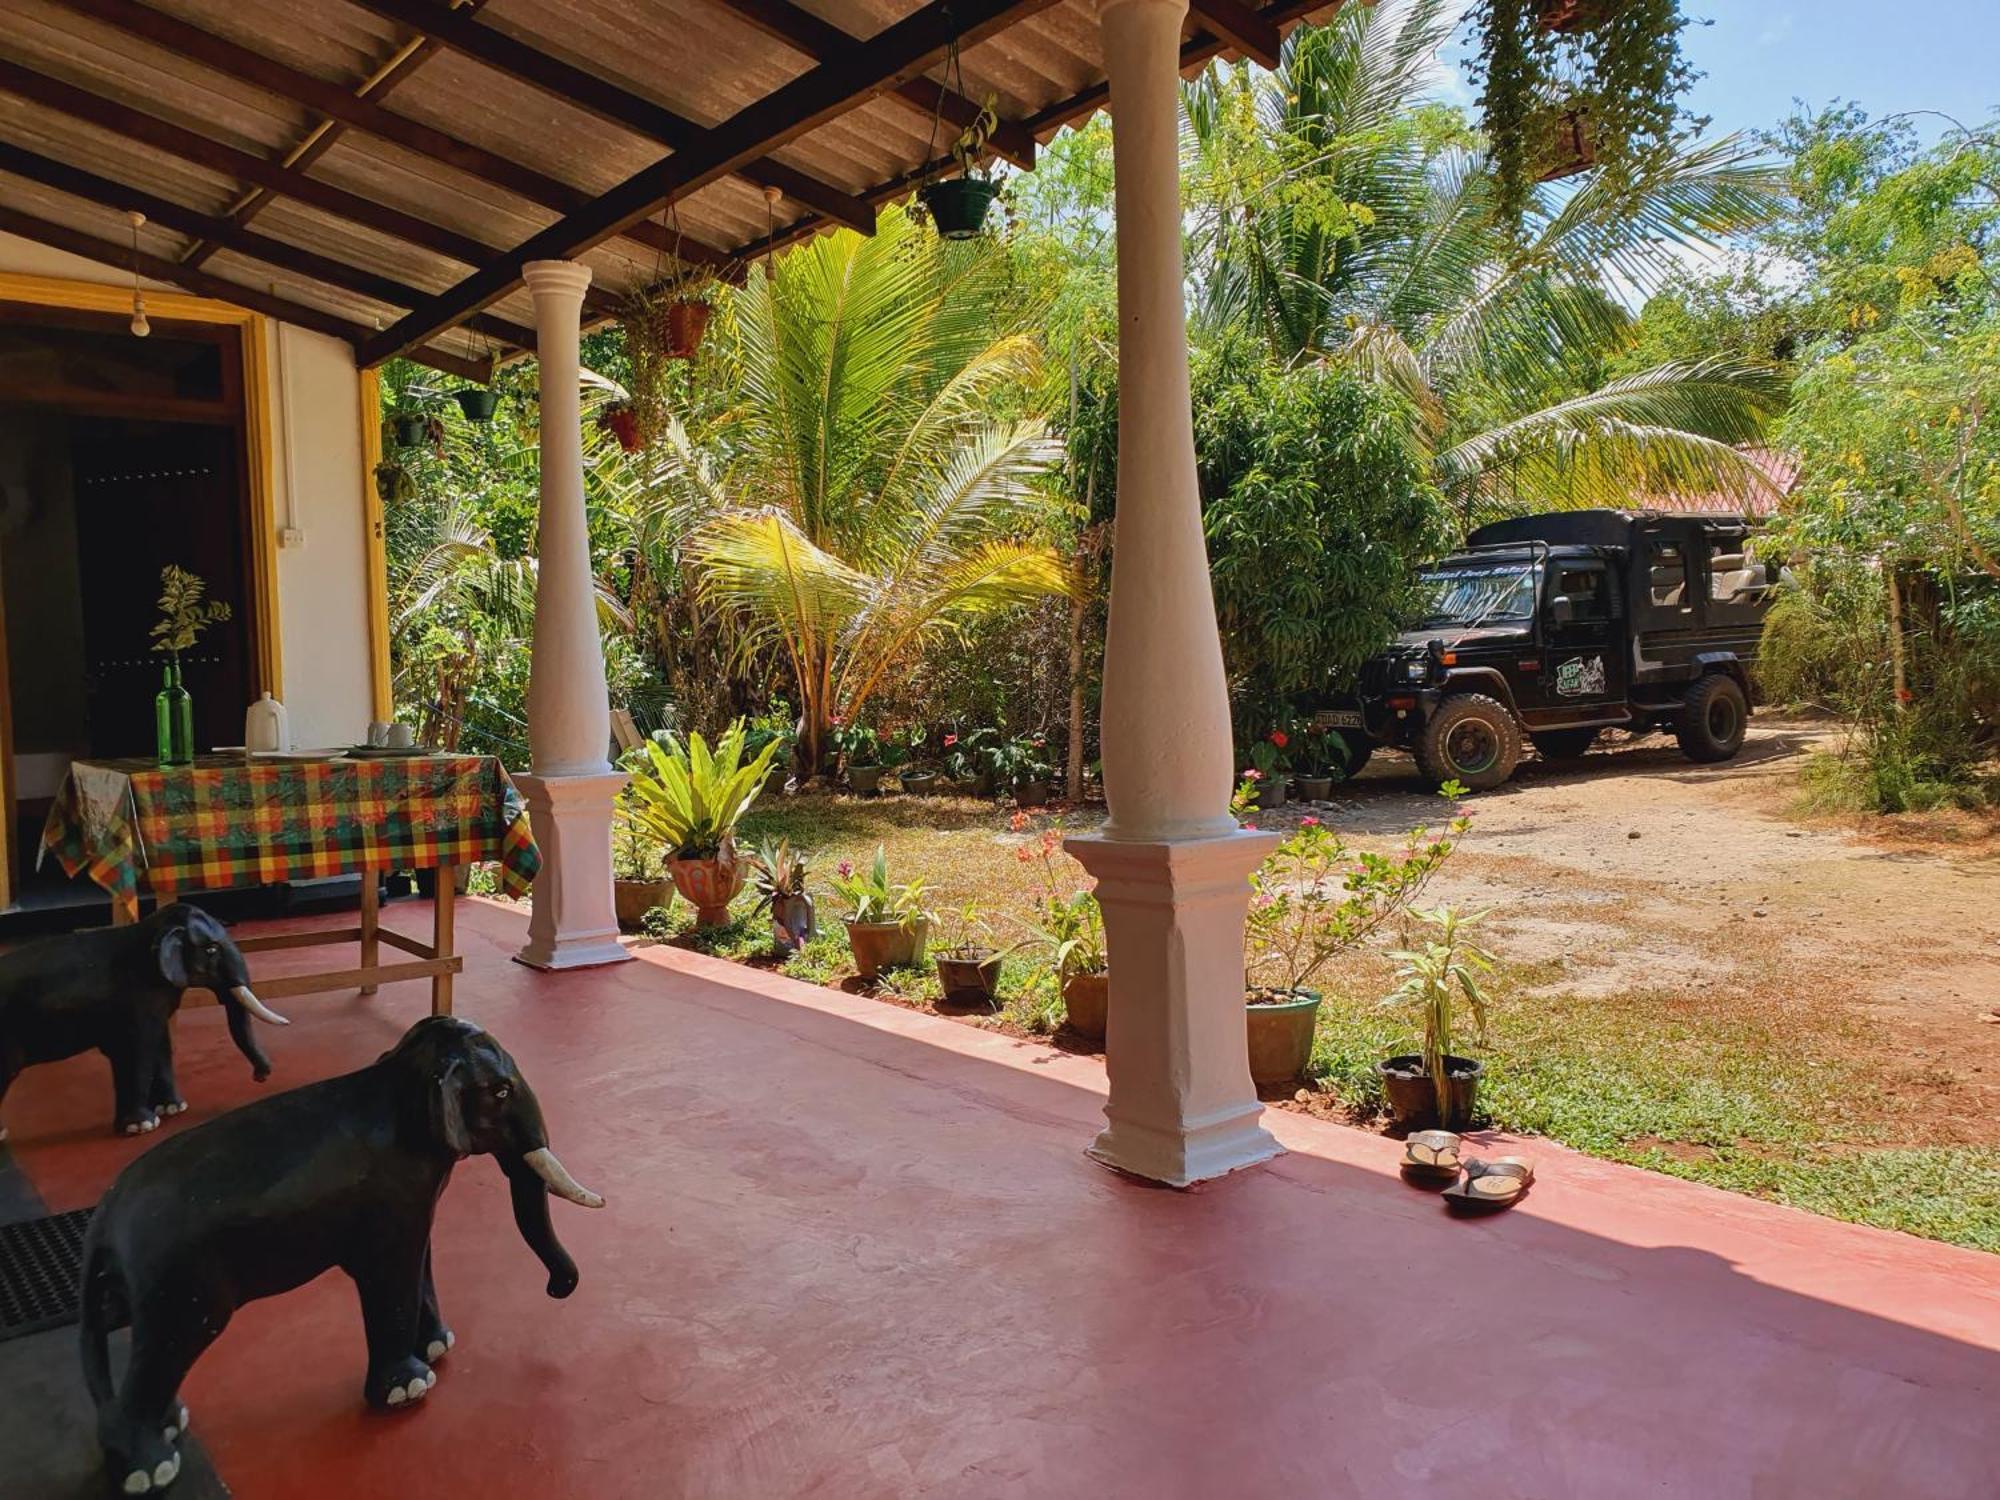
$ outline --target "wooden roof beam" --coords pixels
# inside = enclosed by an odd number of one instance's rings
[[[788,0],[717,0],[740,19],[818,62],[856,41],[850,33]],[[972,126],[982,107],[959,92],[921,77],[902,82],[882,95],[928,118],[941,118],[960,131]],[[1032,133],[1015,121],[1001,120],[991,133],[988,142],[997,153],[1022,169],[1033,169],[1037,144]]]
[[[57,0],[70,9],[197,62],[235,80],[304,106],[345,126],[376,137],[557,212],[571,212],[589,200],[588,192],[384,107],[374,99],[304,72],[134,0]],[[660,225],[642,223],[628,236],[652,248],[674,254],[676,238]],[[713,247],[683,239],[678,246],[681,258],[694,264],[721,265],[730,257]]]
[[[357,345],[370,334],[370,330],[330,313],[267,294],[189,266],[99,238],[0,204],[0,230],[130,273],[180,286],[199,295],[210,297]],[[469,360],[434,347],[413,347],[408,358],[476,383],[490,381],[493,362]]]
[[[1190,0],[1190,12],[1195,19],[1238,51],[1270,70],[1275,70],[1279,64],[1281,36],[1277,25],[1238,0]]]
[[[137,209],[153,222],[197,240],[211,240],[242,255],[396,307],[415,308],[433,293],[264,235],[228,219],[219,218],[5,142],[0,142],[0,169],[121,214]],[[483,313],[466,324],[489,336],[528,349],[535,347],[535,329]]]
[[[856,42],[802,76],[738,111],[686,148],[637,173],[595,200],[590,206],[535,235],[362,346],[362,363],[371,365],[406,351],[506,293],[520,280],[524,265],[537,259],[570,258],[619,233],[630,224],[838,116],[885,88],[923,73],[954,45],[969,46],[1052,4],[1055,0],[935,0],[865,42]]]
[[[565,102],[681,151],[703,138],[705,128],[671,110],[508,35],[429,0],[351,0],[356,4],[434,39],[482,63]],[[820,214],[868,233],[873,231],[874,211],[866,202],[804,172],[758,156],[739,161],[730,171],[759,187],[771,187]]]

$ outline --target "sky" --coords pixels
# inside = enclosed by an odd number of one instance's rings
[[[2000,112],[2000,0],[1692,0],[1683,0],[1690,22],[1682,43],[1687,58],[1703,75],[1685,101],[1693,114],[1712,116],[1712,131],[1770,128],[1791,112],[1795,97],[1817,108],[1838,98],[1860,103],[1872,118],[1905,111],[1937,109],[1972,127]],[[1949,126],[1931,117],[1912,120],[1924,140],[1934,139]],[[1461,83],[1445,92],[1469,104],[1470,96]]]

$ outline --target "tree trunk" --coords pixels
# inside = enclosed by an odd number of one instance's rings
[[[1900,589],[1894,564],[1885,563],[1883,568],[1886,590],[1889,641],[1892,671],[1892,698],[1894,711],[1901,712],[1910,699],[1903,631],[1903,615]]]

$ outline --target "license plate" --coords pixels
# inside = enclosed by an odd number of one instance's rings
[[[1318,723],[1324,727],[1337,728],[1364,728],[1362,714],[1357,710],[1322,710],[1315,716]]]

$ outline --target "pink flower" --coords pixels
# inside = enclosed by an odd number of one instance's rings
[[[1300,826],[1309,828],[1321,826],[1321,819],[1315,816],[1306,816],[1301,821]]]
[[[1258,831],[1258,825],[1253,822],[1246,822],[1241,825],[1244,830],[1249,831]]]
[[[1255,768],[1250,768],[1245,770],[1241,773],[1244,780],[1255,782],[1263,779],[1263,773]]]
[[[852,861],[842,860],[837,867],[837,873],[843,878],[851,876],[853,869]]]
[[[958,736],[954,733],[948,733],[943,738],[942,744],[946,749],[955,746],[958,742]]]

